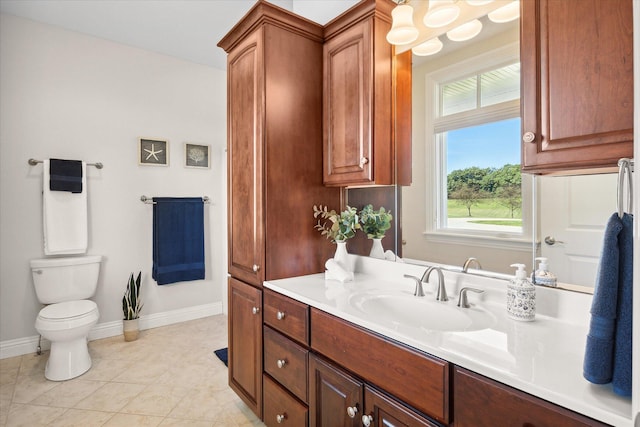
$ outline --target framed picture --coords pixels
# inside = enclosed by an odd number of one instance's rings
[[[169,142],[166,140],[147,138],[140,138],[139,141],[138,160],[140,165],[167,166],[169,165]]]
[[[190,143],[185,143],[185,166],[191,168],[210,168],[210,146]]]

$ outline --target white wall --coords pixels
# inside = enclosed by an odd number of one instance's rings
[[[89,213],[89,253],[104,255],[96,298],[101,315],[98,325],[117,325],[122,316],[121,297],[130,272],[143,271],[143,319],[156,319],[155,324],[171,321],[171,316],[194,317],[222,311],[226,282],[226,75],[223,71],[6,15],[0,15],[0,356],[11,356],[10,344],[27,340],[37,335],[33,325],[40,307],[34,293],[28,261],[43,256],[41,200],[42,165],[29,166],[26,159],[65,158],[104,163],[104,170],[88,167],[87,178]],[[209,196],[212,203],[205,207],[206,280],[159,286],[151,279],[152,253],[152,207],[139,201],[142,194],[149,196]],[[163,138],[170,140],[170,167],[138,166],[137,161],[137,141],[140,136]],[[185,141],[211,145],[211,169],[202,170],[184,168],[184,145]]]

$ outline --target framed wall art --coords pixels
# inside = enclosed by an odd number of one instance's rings
[[[140,138],[139,140],[138,161],[140,165],[167,166],[169,165],[169,141],[165,140],[148,138]]]
[[[210,168],[210,145],[205,145],[189,143],[185,143],[185,166],[189,168]]]

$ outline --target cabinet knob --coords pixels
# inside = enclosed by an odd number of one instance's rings
[[[277,367],[281,369],[285,367],[287,363],[285,359],[278,359],[276,365],[277,363]]]
[[[260,312],[260,308],[258,307],[253,307],[252,309],[252,313],[255,315],[259,313]]]
[[[277,414],[276,416],[276,420],[278,424],[279,424],[283,423],[286,419],[287,418],[286,413],[282,414]]]
[[[364,167],[364,165],[366,165],[369,161],[370,160],[366,157],[361,157],[360,162],[360,167]]]
[[[253,272],[258,272],[260,270],[260,266],[256,264],[255,263],[252,267]]]
[[[347,415],[351,418],[355,418],[356,414],[357,414],[358,410],[356,406],[351,406],[353,407],[347,407]]]
[[[365,427],[369,427],[373,422],[374,420],[372,415],[363,415],[362,418],[362,422]]]
[[[276,316],[277,320],[283,320],[285,317],[285,312],[279,311],[278,310]]]
[[[522,138],[523,142],[527,143],[531,143],[535,141],[535,133],[531,132],[525,132]]]

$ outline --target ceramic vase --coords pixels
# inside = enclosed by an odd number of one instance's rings
[[[372,245],[371,250],[369,256],[373,258],[383,259],[385,258],[383,245],[381,244],[382,238],[373,238],[372,241]]]
[[[123,320],[123,326],[124,338],[126,342],[134,341],[138,338],[139,330],[139,326],[138,324],[139,318],[129,320]]]
[[[351,271],[349,267],[348,257],[348,253],[346,247],[346,241],[336,241],[336,251],[334,255],[334,260],[346,271]]]

